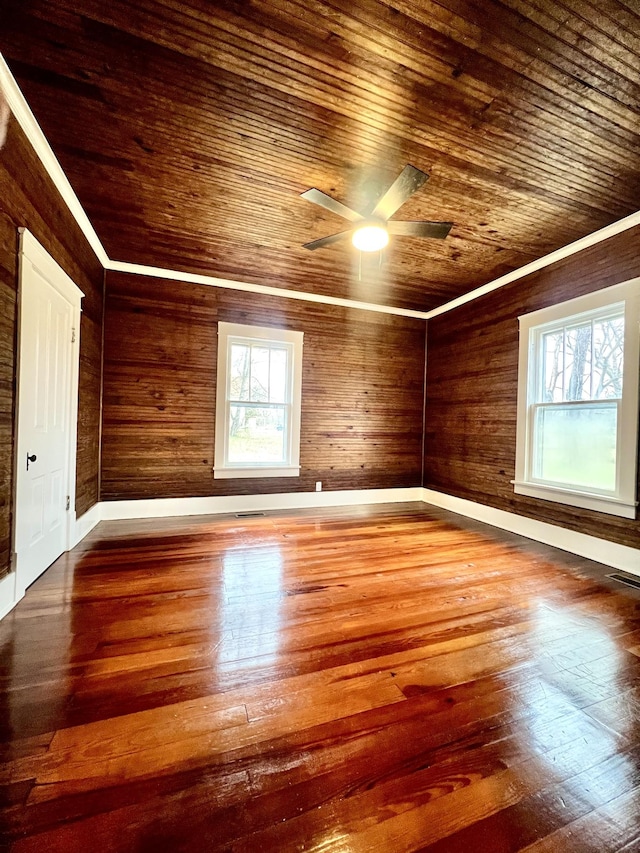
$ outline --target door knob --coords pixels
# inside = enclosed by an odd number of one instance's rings
[[[29,469],[29,463],[34,463],[37,459],[37,458],[36,454],[29,455],[28,451],[27,453],[27,462],[26,467],[28,471]]]

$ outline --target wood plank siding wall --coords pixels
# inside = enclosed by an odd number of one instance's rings
[[[640,276],[640,260],[638,253],[639,227],[625,232],[428,322],[427,389],[425,436],[424,486],[429,488],[634,547],[640,547],[640,523],[595,512],[568,508],[558,504],[515,495],[511,483],[515,473],[517,377],[518,359],[518,316],[575,297]]]
[[[12,529],[13,454],[15,423],[16,318],[18,274],[18,227],[27,227],[73,279],[85,294],[80,335],[80,368],[76,511],[79,516],[97,502],[99,495],[99,443],[102,323],[103,301],[103,269],[18,125],[12,119],[6,144],[0,153],[0,578],[9,570]]]
[[[322,480],[323,490],[419,486],[421,482],[422,427],[425,321],[224,289],[107,272],[106,283],[102,487],[102,500],[315,490],[315,481]],[[217,321],[279,326],[304,331],[300,478],[213,480],[213,468],[217,332]]]

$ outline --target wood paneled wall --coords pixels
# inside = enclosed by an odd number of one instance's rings
[[[423,387],[425,321],[223,289],[107,272],[106,285],[104,392],[101,496],[102,500],[296,491],[313,491],[317,480],[323,481],[323,490],[418,486],[421,482]],[[304,331],[304,342],[300,478],[213,480],[217,333],[217,321],[279,326]]]
[[[515,495],[511,483],[515,473],[517,378],[518,356],[518,316],[640,275],[640,258],[638,254],[639,227],[619,235],[428,322],[427,389],[425,440],[424,482],[426,487],[634,547],[640,547],[640,523],[586,510],[571,509],[558,504]]]
[[[81,329],[76,512],[80,515],[97,502],[99,494],[99,445],[102,307],[103,303],[103,272],[102,267],[16,122],[11,120],[6,146],[0,151],[0,578],[9,570],[12,528],[13,457],[15,409],[16,320],[18,272],[18,228],[24,226],[29,229],[85,293]]]

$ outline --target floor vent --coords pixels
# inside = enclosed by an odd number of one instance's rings
[[[244,512],[236,513],[235,516],[237,518],[264,517],[265,513],[261,511],[256,511],[254,512]]]
[[[606,576],[610,578],[633,588],[640,589],[640,578],[635,578],[617,573],[613,573]]]

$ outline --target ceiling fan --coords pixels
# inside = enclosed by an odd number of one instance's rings
[[[370,213],[362,214],[355,211],[321,191],[312,187],[300,196],[354,223],[354,227],[304,244],[304,248],[313,250],[324,247],[350,236],[354,246],[362,251],[379,251],[387,245],[390,235],[426,237],[438,239],[445,239],[454,223],[447,222],[388,220],[428,179],[429,175],[408,164],[383,195]]]

